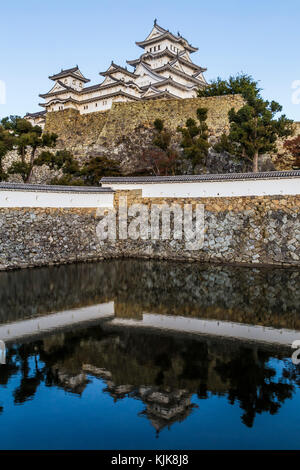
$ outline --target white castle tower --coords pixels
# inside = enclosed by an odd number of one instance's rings
[[[136,101],[154,99],[179,99],[196,97],[198,89],[207,86],[203,73],[207,69],[193,63],[190,56],[199,49],[192,46],[180,33],[174,34],[158,25],[155,19],[151,32],[144,40],[135,43],[145,51],[138,59],[126,61],[133,69],[129,70],[112,62],[108,69],[100,74],[104,79],[102,83],[90,86],[85,86],[90,80],[83,75],[77,66],[69,69],[62,70],[58,73],[49,77],[55,83],[48,93],[38,95],[46,101],[39,105],[45,108],[43,112],[29,114],[25,116],[30,122],[44,126],[46,113],[71,108],[78,110],[82,114],[109,110],[113,102],[128,101]]]

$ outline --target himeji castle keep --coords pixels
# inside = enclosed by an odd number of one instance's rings
[[[49,77],[54,83],[49,92],[38,95],[45,100],[40,104],[45,110],[37,113],[28,113],[25,117],[33,124],[44,125],[46,113],[72,108],[83,114],[99,111],[105,111],[111,108],[113,102],[136,101],[154,99],[171,99],[192,98],[197,96],[197,90],[208,85],[202,73],[207,69],[193,63],[190,55],[199,49],[190,44],[180,33],[174,34],[158,25],[156,19],[150,33],[143,41],[135,42],[144,51],[139,58],[126,61],[131,69],[118,65],[112,61],[108,69],[99,74],[105,78],[97,85],[85,86],[90,80],[83,75],[78,66],[63,70]]]

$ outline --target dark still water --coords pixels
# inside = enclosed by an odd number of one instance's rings
[[[292,362],[292,342],[300,339],[300,273],[296,270],[234,268],[184,263],[132,260],[120,260],[4,273],[0,273],[0,340],[6,344],[6,363],[0,365],[0,449],[300,449],[300,366]]]

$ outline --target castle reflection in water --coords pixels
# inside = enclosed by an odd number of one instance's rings
[[[201,403],[213,396],[225,396],[230,404],[238,403],[241,410],[240,417],[245,426],[252,427],[258,414],[276,414],[287,400],[292,398],[300,382],[299,368],[290,361],[291,350],[288,346],[256,341],[241,341],[235,338],[188,333],[175,328],[136,328],[145,315],[164,318],[175,325],[177,319],[215,321],[221,324],[244,325],[265,329],[300,331],[300,273],[295,270],[276,270],[207,266],[197,264],[131,260],[123,260],[89,264],[83,264],[4,273],[0,273],[0,326],[27,324],[27,320],[44,318],[54,313],[100,305],[110,305],[113,301],[113,315],[51,331],[43,331],[8,341],[6,365],[1,368],[0,389],[17,377],[18,381],[12,392],[15,405],[34,399],[41,384],[62,389],[69,393],[83,396],[85,390],[91,380],[99,379],[99,386],[105,384],[104,392],[117,401],[126,397],[142,401],[145,407],[139,415],[148,419],[157,431],[184,420],[193,412],[197,412],[193,397],[197,396]],[[1,404],[0,413],[5,411],[5,401]],[[281,361],[281,368],[275,368],[276,361]]]

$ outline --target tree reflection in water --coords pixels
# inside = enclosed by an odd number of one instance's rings
[[[235,341],[226,341],[209,338],[198,338],[125,329],[112,329],[105,325],[48,336],[38,341],[21,344],[14,344],[8,350],[6,366],[1,369],[0,387],[6,385],[12,377],[18,377],[19,384],[13,391],[14,403],[18,405],[34,399],[42,382],[48,387],[59,387],[70,393],[82,395],[92,377],[97,377],[106,384],[105,391],[116,401],[127,397],[140,400],[145,404],[145,409],[140,415],[146,417],[158,432],[165,427],[184,420],[189,416],[195,406],[192,402],[194,393],[203,401],[214,395],[226,395],[230,404],[238,403],[243,412],[241,416],[242,421],[246,426],[251,427],[257,414],[265,413],[276,414],[286,399],[292,398],[295,387],[299,385],[299,370],[289,362],[278,372],[273,359],[284,359],[284,353],[274,350],[267,350],[261,347],[242,344]]]
[[[300,383],[299,368],[284,358],[290,357],[290,352],[263,346],[248,345],[235,341],[175,334],[132,329],[124,326],[114,327],[105,321],[94,326],[45,336],[37,340],[11,344],[7,352],[6,365],[0,367],[0,391],[13,382],[13,398],[15,405],[21,405],[37,396],[41,386],[63,389],[67,392],[81,396],[94,376],[105,383],[105,392],[117,401],[126,397],[143,401],[144,409],[140,415],[148,419],[158,432],[166,426],[185,420],[196,406],[192,399],[208,400],[213,396],[226,396],[230,404],[238,403],[242,411],[241,420],[247,428],[253,426],[257,414],[276,414],[287,399],[291,399]],[[107,261],[93,264],[84,264],[0,273],[0,325],[6,324],[79,307],[92,306],[99,303],[114,302],[115,318],[140,320],[145,312],[189,318],[197,318],[300,330],[300,272],[294,269],[250,269],[187,263],[132,260]],[[5,403],[1,403],[0,414],[5,412]]]

